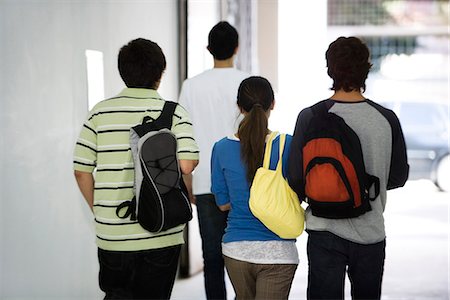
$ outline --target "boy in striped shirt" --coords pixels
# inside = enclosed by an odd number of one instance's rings
[[[135,221],[128,219],[120,219],[116,214],[116,209],[120,204],[133,198],[134,168],[129,141],[130,128],[141,123],[144,115],[156,119],[160,114],[165,101],[157,92],[166,63],[165,57],[160,47],[152,41],[140,38],[131,41],[120,49],[118,60],[118,66],[120,74],[127,87],[117,96],[101,101],[90,112],[82,128],[76,144],[74,156],[74,171],[79,188],[94,214],[95,221],[100,269],[99,279],[100,287],[106,294],[106,298],[145,298],[168,299],[171,293],[176,273],[181,244],[183,244],[183,225],[155,234],[145,230]],[[182,174],[190,174],[198,164],[199,150],[194,138],[191,121],[187,112],[181,105],[176,106],[171,130],[177,138],[178,144],[177,153]]]

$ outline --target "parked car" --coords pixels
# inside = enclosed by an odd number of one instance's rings
[[[382,105],[393,110],[399,118],[405,138],[410,169],[409,179],[431,179],[440,190],[450,192],[450,166],[449,143],[449,125],[450,121],[449,112],[449,105],[442,103],[412,102],[401,101],[399,102],[379,103]]]

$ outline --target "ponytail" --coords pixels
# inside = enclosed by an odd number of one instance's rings
[[[238,129],[238,134],[241,144],[241,155],[247,167],[247,178],[250,183],[252,182],[256,172],[259,167],[262,166],[264,156],[265,140],[268,130],[268,121],[266,113],[261,105],[255,104],[241,122]]]
[[[244,114],[244,118],[239,125],[238,131],[241,147],[241,157],[246,166],[247,172],[247,179],[251,184],[257,170],[263,163],[266,136],[268,132],[268,111],[273,107],[274,97],[274,93],[270,83],[267,79],[257,76],[253,76],[243,80],[240,85],[238,90],[237,103],[238,106]]]

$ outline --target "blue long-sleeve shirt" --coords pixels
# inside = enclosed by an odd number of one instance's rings
[[[217,205],[231,204],[231,209],[228,216],[228,221],[223,240],[224,243],[237,241],[258,241],[283,240],[274,233],[265,227],[251,212],[249,207],[250,185],[247,179],[246,172],[246,167],[241,157],[240,146],[240,142],[237,138],[226,137],[215,143],[212,152],[211,164],[212,184],[212,192],[215,196]],[[269,168],[274,170],[278,162],[279,152],[279,135],[273,140],[270,164]],[[286,176],[290,145],[292,136],[286,134],[286,141],[284,147],[282,159],[283,175]]]

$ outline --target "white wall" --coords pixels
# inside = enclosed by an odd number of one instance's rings
[[[97,277],[98,266],[92,217],[77,188],[72,173],[72,153],[75,141],[87,112],[87,87],[85,49],[103,50],[105,71],[105,95],[110,98],[124,87],[117,70],[117,55],[119,48],[130,40],[139,37],[148,38],[158,43],[165,53],[168,63],[160,90],[163,97],[176,100],[178,92],[177,71],[177,0],[127,1],[26,1],[1,0],[0,8],[0,162],[0,299],[7,299],[94,299],[100,299],[102,295],[98,288]]]
[[[325,52],[327,48],[326,40],[327,34],[327,0],[321,0],[309,1],[306,9],[304,1],[278,0],[278,92],[275,97],[276,103],[270,119],[270,127],[281,132],[292,133],[295,127],[296,120],[300,110],[330,96],[329,88],[332,84],[326,72]]]
[[[200,0],[188,0],[188,31],[187,35],[188,43],[188,58],[187,56],[188,64],[188,78],[195,76],[208,69],[213,68],[213,58],[207,49],[208,43],[208,36],[212,27],[221,21],[220,12],[220,0],[214,0],[204,1]]]

